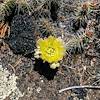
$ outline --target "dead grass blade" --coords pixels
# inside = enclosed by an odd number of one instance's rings
[[[100,86],[93,86],[89,85],[86,85],[82,86],[73,86],[59,90],[59,93],[70,90],[75,89],[80,89],[84,88],[89,89],[99,89],[100,91]]]

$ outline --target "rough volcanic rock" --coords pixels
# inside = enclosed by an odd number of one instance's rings
[[[11,30],[10,35],[6,40],[7,42],[10,46],[14,53],[21,54],[25,55],[28,54],[32,53],[34,51],[35,43],[34,31],[35,29],[32,16],[30,16],[26,14],[24,15],[16,15],[13,19],[11,25]]]

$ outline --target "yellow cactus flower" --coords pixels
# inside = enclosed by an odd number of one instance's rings
[[[39,39],[37,42],[37,48],[38,48],[40,53],[40,57],[43,61],[47,61],[49,63],[55,63],[63,59],[63,57],[65,54],[65,49],[63,41],[59,38],[53,37],[55,36],[50,36],[47,38],[43,39]]]

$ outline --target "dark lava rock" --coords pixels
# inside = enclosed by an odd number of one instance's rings
[[[11,49],[12,49],[14,53],[18,54],[27,55],[33,52],[34,52],[35,43],[35,39],[34,34],[35,29],[34,25],[35,26],[33,22],[33,18],[29,15],[27,14],[23,14],[25,15],[16,15],[15,18],[14,16],[12,21],[11,24],[11,29],[10,36],[6,39],[5,40],[9,45]]]
[[[87,94],[87,91],[84,89],[74,89],[72,90],[76,95],[77,93],[77,97],[79,98],[79,100],[81,99],[84,100],[84,96],[85,98]]]

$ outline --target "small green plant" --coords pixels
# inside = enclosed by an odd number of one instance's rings
[[[3,21],[10,16],[13,17],[12,15],[14,15],[14,13],[17,14],[20,12],[25,13],[27,12],[30,13],[30,9],[31,9],[29,5],[26,0],[5,0],[4,2],[0,4],[0,21]]]
[[[13,10],[15,6],[15,0],[5,0],[4,3],[1,3],[0,8],[0,21],[5,20],[5,16],[6,17],[11,15]]]
[[[31,9],[31,7],[27,1],[28,0],[16,0],[16,3],[18,7],[18,14],[20,11],[24,13],[28,12],[30,15]]]
[[[54,23],[50,22],[48,19],[44,19],[43,17],[43,19],[39,21],[39,29],[40,37],[47,37],[51,35],[56,35],[53,33],[56,33],[56,29],[53,24]]]

